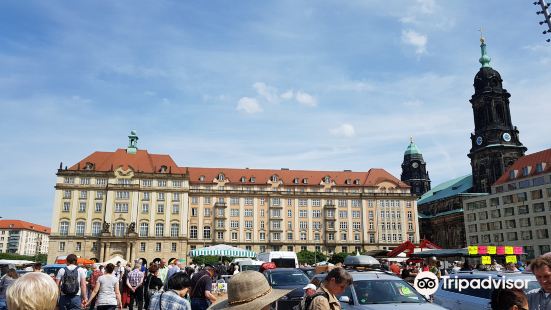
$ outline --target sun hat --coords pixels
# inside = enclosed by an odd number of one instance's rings
[[[210,310],[228,309],[235,310],[261,309],[275,301],[290,292],[292,290],[272,289],[268,283],[264,275],[256,271],[249,270],[238,273],[231,278],[228,284],[228,299],[220,302],[208,308]]]
[[[311,289],[316,290],[317,288],[314,284],[310,283],[304,287],[303,290]]]

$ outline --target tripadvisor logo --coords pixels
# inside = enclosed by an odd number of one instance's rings
[[[514,288],[521,289],[528,289],[528,279],[514,279],[505,277],[495,277],[489,276],[481,278],[458,278],[458,276],[442,276],[440,281],[434,273],[426,271],[418,274],[414,281],[414,288],[421,294],[427,297],[435,293],[438,289],[439,282],[442,281],[442,288],[446,290],[456,290],[460,292],[467,289],[486,289],[490,290],[497,289],[510,289]]]

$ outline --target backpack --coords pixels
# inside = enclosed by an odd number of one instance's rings
[[[66,267],[64,267],[64,274],[62,278],[61,291],[62,292],[66,295],[77,295],[80,289],[79,276],[78,271],[79,273],[79,267],[74,268],[76,269],[70,270]]]
[[[298,305],[293,308],[293,310],[308,310],[314,298],[321,296],[326,297],[324,298],[329,299],[329,297],[327,293],[325,292],[316,292],[316,293],[310,296],[305,297]]]

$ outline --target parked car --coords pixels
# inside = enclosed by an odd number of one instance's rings
[[[43,272],[49,275],[53,274],[56,275],[59,270],[67,266],[66,264],[49,264],[42,267]]]
[[[295,252],[285,251],[273,251],[271,252],[265,252],[257,254],[257,260],[265,262],[273,262],[279,268],[299,268],[298,260],[297,256]]]
[[[299,269],[303,271],[306,276],[310,279],[312,279],[315,275],[315,268],[313,267],[300,267]]]
[[[448,309],[453,310],[484,309],[489,309],[492,289],[486,288],[479,288],[475,289],[471,288],[463,289],[460,292],[455,286],[444,288],[444,281],[440,281],[438,290],[434,295],[434,303],[442,306]],[[465,279],[471,282],[474,280],[481,280],[490,278],[494,280],[502,279],[523,280],[528,280],[528,288],[525,288],[525,292],[541,287],[532,273],[522,273],[518,272],[514,273],[482,272],[474,271],[472,272],[462,272],[451,275],[451,279],[457,276],[457,279]]]
[[[277,289],[291,289],[293,290],[281,298],[272,305],[272,308],[280,310],[290,310],[296,305],[298,305],[302,299],[304,294],[303,289],[310,281],[309,279],[302,270],[295,268],[278,268],[274,269],[270,269],[263,272],[272,288]]]

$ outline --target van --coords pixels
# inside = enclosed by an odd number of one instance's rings
[[[297,256],[295,252],[285,251],[274,251],[270,252],[261,253],[257,254],[257,260],[265,262],[272,262],[279,268],[299,268],[298,260]]]

